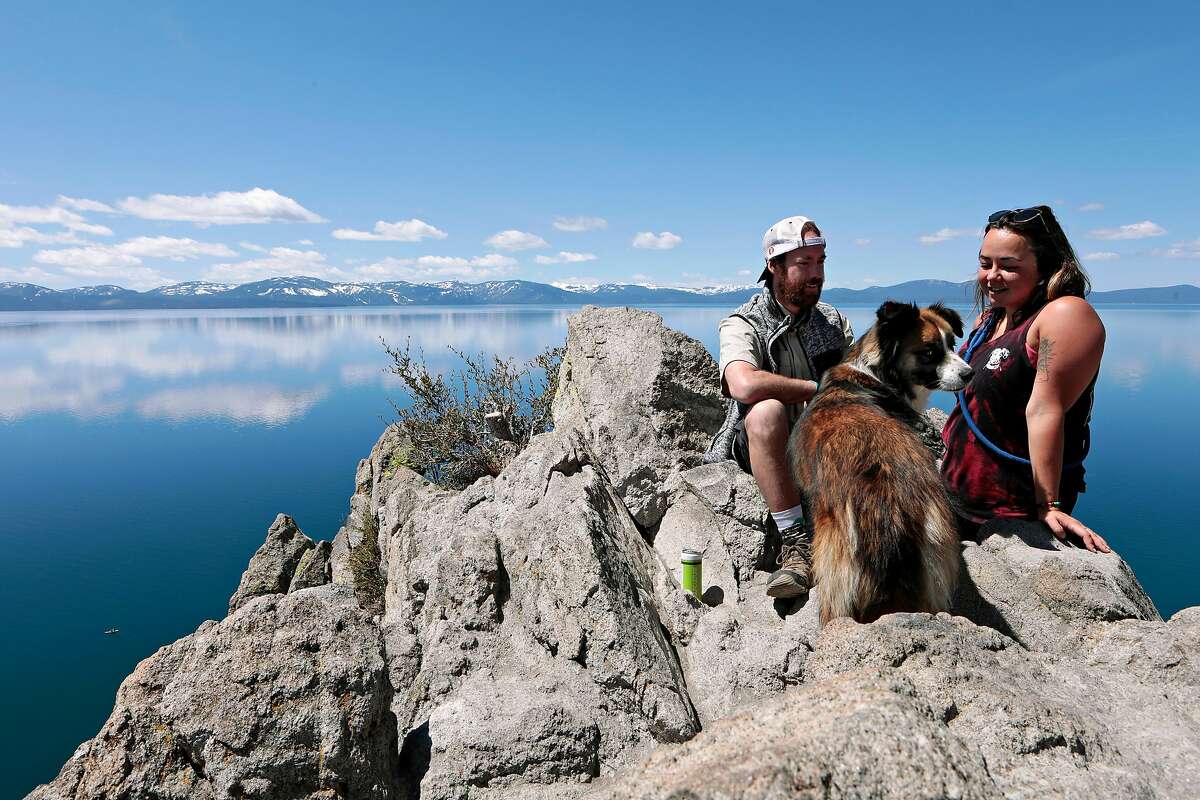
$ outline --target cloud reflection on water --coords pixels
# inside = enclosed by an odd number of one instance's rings
[[[390,363],[379,340],[401,349],[409,341],[434,371],[445,372],[459,364],[447,346],[469,353],[497,353],[521,363],[565,338],[566,320],[576,309],[519,307],[435,308],[407,309],[226,310],[191,312],[148,312],[0,313],[0,420],[13,421],[35,413],[66,413],[85,418],[125,413],[175,421],[217,418],[248,424],[279,424],[296,420],[339,393],[379,393],[400,401],[403,393],[398,379],[384,370]],[[1183,309],[1100,309],[1109,334],[1100,382],[1124,392],[1152,391],[1152,385],[1179,375],[1200,375],[1200,313]],[[660,309],[667,325],[699,338],[713,351],[716,347],[716,324],[728,310],[720,307],[669,307]],[[846,308],[860,335],[873,320],[873,308]]]
[[[28,313],[0,313],[0,413],[0,419],[11,421],[36,413],[68,413],[83,419],[125,413],[173,421],[223,419],[242,424],[281,424],[299,419],[330,395],[329,383],[363,391],[375,386],[395,394],[400,382],[384,370],[390,364],[380,340],[400,348],[410,341],[435,371],[446,371],[458,363],[446,345],[468,353],[495,352],[524,362],[547,346],[562,342],[570,309],[526,308],[392,310],[334,309],[288,311],[234,310],[190,312]]]
[[[302,390],[286,390],[276,386],[235,384],[227,385],[216,384],[197,387],[166,389],[155,393],[138,402],[137,409],[142,416],[150,418],[163,418],[177,422],[199,419],[212,420],[226,420],[238,423],[283,424],[304,416],[313,406],[327,396],[328,390],[324,386]]]

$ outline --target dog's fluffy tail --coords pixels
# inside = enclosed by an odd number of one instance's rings
[[[915,492],[905,497],[881,496],[878,483],[869,492],[853,492],[844,503],[814,510],[814,572],[820,584],[821,624],[844,615],[863,623],[873,621],[884,614],[903,611],[936,613],[949,610],[958,575],[959,542],[950,507],[940,486],[928,493]],[[917,503],[916,497],[923,497],[925,502]]]

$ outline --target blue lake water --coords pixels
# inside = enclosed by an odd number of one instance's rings
[[[379,309],[0,313],[0,593],[6,656],[0,664],[4,719],[0,739],[7,766],[0,774],[0,797],[14,797],[51,778],[80,742],[94,735],[110,711],[119,681],[155,649],[193,631],[205,619],[222,617],[242,570],[277,512],[288,512],[313,538],[331,538],[345,517],[356,463],[366,454],[404,394],[388,374],[380,337],[395,345],[411,338],[439,368],[453,365],[445,345],[526,359],[564,338],[569,308],[522,307],[448,308]],[[1200,601],[1200,566],[1188,501],[1200,462],[1200,434],[1192,416],[1200,381],[1200,309],[1101,308],[1109,339],[1097,391],[1088,485],[1076,511],[1130,562],[1164,616]],[[694,336],[715,352],[717,322],[729,309],[707,306],[658,308],[668,325]],[[846,308],[858,332],[866,330],[874,309]]]

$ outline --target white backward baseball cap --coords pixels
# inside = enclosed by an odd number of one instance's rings
[[[773,258],[799,248],[825,244],[824,238],[810,235],[806,238],[801,234],[806,224],[817,225],[810,218],[803,216],[791,216],[775,223],[765,233],[763,239],[763,257],[768,261]],[[758,280],[763,281],[770,277],[769,270],[765,267]]]

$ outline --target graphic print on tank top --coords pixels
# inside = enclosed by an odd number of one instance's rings
[[[1011,354],[1007,348],[1001,347],[997,347],[991,351],[987,362],[985,366],[986,369],[994,371],[1002,368],[1005,362],[1010,358]]]

